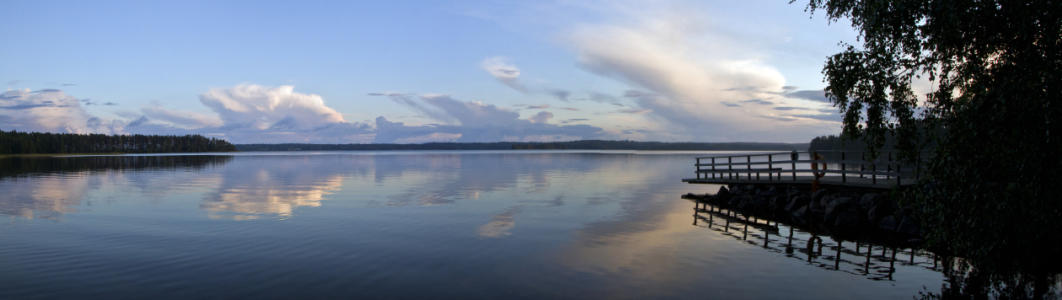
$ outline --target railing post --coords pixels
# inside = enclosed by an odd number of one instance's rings
[[[733,174],[732,161],[732,157],[728,157],[728,171],[729,179],[733,180]]]
[[[867,154],[865,152],[861,152],[860,167],[860,178],[865,178],[865,174],[863,173],[865,170],[864,162],[866,162],[865,154]]]
[[[846,171],[847,171],[845,162],[846,156],[846,152],[842,150],[841,155],[842,162],[841,163],[841,168],[842,174],[841,172],[842,178],[842,182],[846,182]]]
[[[872,183],[875,184],[876,184],[876,163],[872,163],[871,165],[872,169]]]
[[[792,178],[795,182],[796,178],[796,174],[795,161],[799,158],[799,154],[795,149],[791,154],[791,164]]]
[[[747,155],[749,156],[746,156],[747,160],[747,179],[750,180],[752,179],[751,174],[751,155]]]
[[[768,166],[769,172],[768,170],[769,180],[773,180],[773,155],[769,154],[768,157]]]
[[[696,158],[696,167],[695,165],[696,171],[696,177],[697,179],[701,179],[701,173],[699,172],[701,169],[700,162],[700,158]]]
[[[890,175],[892,168],[892,153],[890,152],[888,153],[887,166],[887,174],[886,179],[891,179],[891,173]]]
[[[712,157],[712,171],[713,169],[712,175],[712,179],[715,179],[716,173],[714,172],[716,169],[716,165],[715,157]],[[721,173],[720,176],[721,178]]]

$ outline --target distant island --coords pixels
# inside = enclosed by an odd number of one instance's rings
[[[0,130],[0,154],[54,154],[93,153],[164,153],[187,152],[225,152],[238,151],[234,145],[224,140],[215,138],[208,138],[198,135],[171,136],[167,135],[116,135],[94,134],[50,133],[7,131]]]
[[[376,151],[399,150],[634,150],[677,151],[736,150],[778,150],[782,151],[801,150],[808,150],[809,143],[763,143],[741,142],[719,143],[666,142],[610,141],[600,140],[583,140],[579,141],[535,143],[511,142],[471,143],[434,143],[412,144],[312,144],[294,143],[272,144],[235,144],[236,149],[240,151]]]

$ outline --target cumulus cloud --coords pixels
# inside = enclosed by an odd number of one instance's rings
[[[123,133],[123,123],[115,120],[105,120],[91,116],[82,108],[80,99],[67,95],[64,91],[53,89],[47,89],[35,91],[25,89],[4,92],[0,97],[0,128],[7,130],[70,133],[102,133],[106,134]]]
[[[207,127],[218,127],[223,124],[222,120],[217,116],[187,111],[178,111],[165,108],[160,101],[155,100],[146,106],[141,108],[141,112],[144,114],[141,118],[146,117],[151,119],[163,121],[174,126],[185,129]]]
[[[295,92],[293,86],[268,87],[253,85],[238,85],[231,88],[213,88],[199,96],[199,101],[211,111],[206,113],[165,108],[160,102],[152,102],[140,109],[141,115],[128,124],[130,133],[159,134],[200,134],[225,138],[236,143],[280,143],[301,142],[324,143],[367,143],[373,140],[375,133],[371,124],[345,122],[341,114],[325,104],[322,96]]]
[[[527,119],[532,123],[547,123],[549,119],[553,118],[555,116],[550,112],[546,111],[542,111]]]
[[[323,99],[320,95],[296,93],[293,86],[267,87],[255,85],[239,85],[232,88],[215,88],[200,95],[200,102],[218,114],[225,127],[232,128],[252,128],[262,130],[273,128],[292,129],[308,129],[328,124],[345,122],[342,115],[333,109],[325,105]]]

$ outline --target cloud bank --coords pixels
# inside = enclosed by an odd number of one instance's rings
[[[231,88],[213,88],[200,95],[199,100],[210,112],[199,112],[171,109],[154,100],[136,111],[122,113],[128,119],[105,122],[86,113],[81,107],[81,101],[58,90],[45,90],[34,92],[28,90],[10,91],[0,95],[0,125],[6,130],[85,133],[182,134],[199,134],[224,138],[236,143],[274,143],[297,142],[326,143],[416,143],[445,141],[468,142],[525,141],[556,141],[598,138],[605,134],[603,129],[587,125],[558,125],[549,123],[554,116],[545,105],[537,114],[523,119],[516,111],[476,101],[461,101],[446,95],[380,94],[438,123],[425,125],[411,125],[390,121],[381,115],[372,123],[346,122],[340,113],[326,105],[322,96],[295,92],[292,86],[269,87],[254,85],[239,85]]]
[[[66,133],[98,133],[113,134],[124,133],[123,128],[124,123],[119,121],[105,120],[91,116],[82,108],[80,100],[66,94],[62,90],[49,89],[32,92],[28,89],[22,90],[7,91],[0,95],[0,128],[7,130]]]
[[[631,87],[622,97],[633,101],[657,126],[658,139],[733,141],[738,140],[801,140],[814,135],[804,131],[822,125],[837,126],[820,119],[792,116],[785,111],[771,108],[776,105],[789,107],[820,105],[813,103],[790,103],[791,99],[822,102],[821,91],[794,91],[796,87],[786,86],[784,76],[773,67],[765,63],[765,55],[747,47],[742,41],[749,38],[717,27],[709,11],[700,11],[700,7],[677,1],[621,1],[592,7],[602,16],[603,21],[592,23],[576,23],[561,34],[569,48],[575,53],[580,67],[594,74],[625,83]],[[617,103],[616,97],[603,94],[590,94],[593,101]],[[785,119],[785,123],[798,122],[808,126],[781,126],[779,119]]]
[[[445,138],[437,141],[476,142],[519,141],[561,141],[600,138],[606,134],[602,128],[586,125],[557,125],[547,123],[553,116],[552,112],[542,111],[526,119],[521,119],[519,113],[490,104],[474,101],[461,101],[446,95],[431,95],[387,94],[392,101],[404,105],[441,124],[410,126],[400,122],[392,122],[381,116],[376,119],[376,134],[373,143],[392,143],[412,140],[423,141],[432,141],[433,137]]]

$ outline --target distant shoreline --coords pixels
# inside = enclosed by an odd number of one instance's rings
[[[592,140],[540,143],[504,142],[482,143],[435,143],[413,144],[320,144],[298,143],[264,144],[235,144],[237,151],[253,152],[260,151],[368,151],[435,150],[629,150],[652,151],[786,151],[796,150],[805,151],[809,148],[810,143],[766,143],[744,142],[711,143],[613,141]]]

